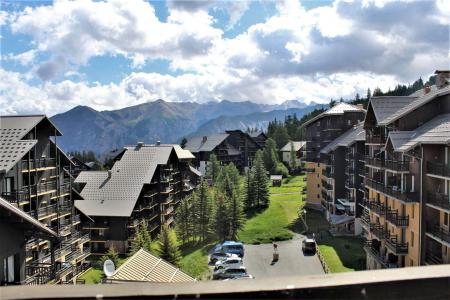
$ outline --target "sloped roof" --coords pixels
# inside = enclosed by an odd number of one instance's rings
[[[186,159],[194,159],[195,157],[190,151],[182,148],[178,145],[173,145],[175,151],[178,158],[179,159],[183,160]]]
[[[262,131],[256,131],[248,133],[250,137],[254,138],[260,136],[260,135],[264,135],[265,137],[265,133]]]
[[[387,125],[406,115],[414,110],[440,96],[442,96],[450,93],[450,86],[447,86],[440,89],[432,88],[431,91],[426,94],[422,92],[416,92],[409,96],[403,97],[398,96],[384,97],[373,97],[370,101],[374,110],[378,125]]]
[[[294,145],[294,151],[297,151],[301,149],[306,143],[305,141],[291,141],[286,144],[286,145],[282,147],[280,151],[283,152],[290,152],[291,150],[291,143],[295,144]]]
[[[335,150],[337,148],[341,146],[346,147],[347,147],[358,141],[365,141],[365,131],[363,127],[363,123],[361,121],[360,123],[342,134],[322,149],[321,152],[325,154]]]
[[[193,153],[196,153],[204,151],[207,152],[212,151],[220,144],[230,135],[226,133],[217,133],[215,134],[211,134],[207,136],[206,137],[206,141],[204,141],[204,137],[202,136],[198,136],[190,138],[187,142],[185,146],[185,148]]]
[[[374,112],[377,123],[381,125],[387,122],[392,116],[394,114],[401,109],[409,104],[418,97],[404,96],[381,96],[379,97],[372,97],[369,104],[372,108]]]
[[[304,123],[303,123],[302,127],[306,126],[314,122],[319,119],[327,116],[336,115],[342,115],[346,112],[356,112],[361,111],[359,112],[364,112],[366,111],[362,108],[345,102],[340,102],[331,108],[330,108],[324,112]]]
[[[151,182],[155,171],[158,165],[166,165],[174,147],[172,145],[144,145],[140,146],[126,147],[126,150],[120,160],[116,161],[110,172],[110,179],[108,171],[102,172],[82,171],[74,182],[79,183],[87,183],[80,193],[84,200],[76,200],[75,205],[80,211],[89,216],[130,216],[142,189],[143,185]]]
[[[36,230],[43,233],[48,236],[54,237],[58,237],[58,234],[54,231],[47,227],[36,219],[29,215],[24,211],[22,210],[10,203],[6,200],[0,197],[0,210],[4,210],[14,215],[18,218],[24,221],[29,224]]]
[[[178,282],[193,282],[196,280],[178,268],[164,260],[153,255],[144,249],[140,249],[117,269],[111,277],[108,277],[109,280],[118,281],[128,281],[151,282],[161,282],[165,283]]]
[[[30,115],[28,116],[0,116],[0,171],[8,172],[24,155],[30,151],[37,142],[37,140],[23,140],[24,137],[36,126],[43,120],[48,121],[55,129],[57,135],[62,135],[45,115]]]
[[[393,146],[394,150],[400,152],[407,151],[421,144],[450,144],[450,114],[443,114],[437,116],[428,122],[419,127],[413,131],[398,131],[390,132],[387,142],[390,140]]]
[[[198,170],[195,168],[191,166],[189,166],[190,171],[196,175],[198,176],[202,176],[202,173]]]

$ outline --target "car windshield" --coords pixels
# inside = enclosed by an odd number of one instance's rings
[[[450,299],[450,168],[450,0],[37,0],[0,0],[0,299],[65,298],[187,298],[191,297],[244,298],[330,298],[327,292],[338,290],[335,298],[439,298]],[[244,274],[248,275],[248,282],[234,282]]]

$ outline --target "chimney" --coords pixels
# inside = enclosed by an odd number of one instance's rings
[[[436,87],[439,89],[444,87],[448,84],[448,80],[450,77],[450,70],[437,70],[435,71],[436,77],[436,81],[435,79],[436,85]]]
[[[108,179],[111,179],[112,173],[112,171],[110,170],[106,171],[108,172]]]
[[[428,94],[431,90],[431,88],[427,83],[424,88],[424,94]]]
[[[136,150],[139,150],[144,144],[144,142],[140,141],[137,142]]]
[[[162,143],[158,140],[156,143],[157,146],[160,146],[161,144]]]
[[[204,144],[207,140],[207,136],[203,136],[202,141]]]

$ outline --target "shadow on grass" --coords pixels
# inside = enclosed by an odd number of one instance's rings
[[[247,220],[248,219],[250,219],[261,213],[262,213],[269,207],[267,206],[268,207],[264,207],[252,208],[250,209],[245,212]]]
[[[206,240],[202,242],[198,241],[191,241],[187,242],[180,246],[180,250],[183,257],[193,253],[194,252],[200,249],[204,255],[208,254],[209,250],[210,250],[219,242],[210,240]]]

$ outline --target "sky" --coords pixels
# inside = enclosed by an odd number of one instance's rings
[[[351,99],[358,93],[365,96],[367,88],[379,87],[385,91],[399,83],[411,83],[419,77],[426,79],[437,69],[450,69],[450,0],[399,1],[385,0],[357,0],[215,1],[181,1],[177,0],[157,1],[132,0],[90,1],[12,1],[2,0],[0,14],[1,35],[0,98],[0,114],[29,114],[44,113],[51,116],[68,110],[78,105],[86,105],[98,110],[111,110],[161,99],[174,102],[249,101],[260,103],[281,103],[287,100],[327,103],[332,99]]]

